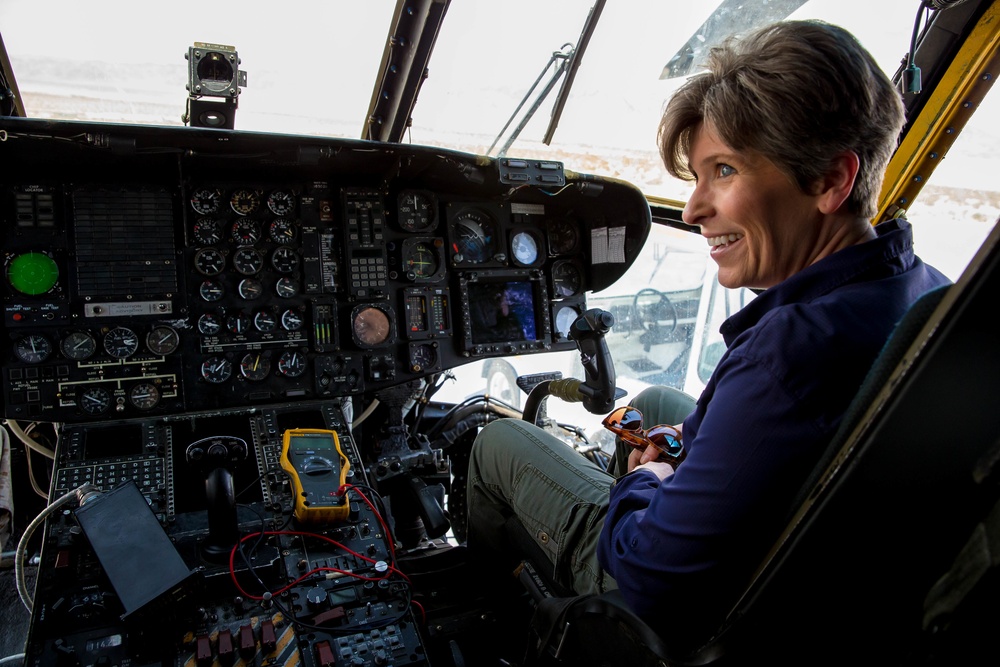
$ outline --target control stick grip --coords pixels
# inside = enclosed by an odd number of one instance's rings
[[[603,414],[612,410],[616,399],[625,394],[616,388],[616,375],[611,355],[604,337],[615,323],[615,318],[610,312],[597,308],[593,308],[586,311],[571,324],[569,337],[575,341],[580,352],[582,365],[585,372],[585,379],[579,388],[584,407],[593,414]]]

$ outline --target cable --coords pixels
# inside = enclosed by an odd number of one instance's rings
[[[921,92],[922,88],[921,76],[921,72],[920,68],[916,66],[914,61],[916,45],[917,40],[923,15],[928,5],[927,0],[921,0],[920,5],[917,11],[911,36],[909,52],[907,56],[907,64],[903,72],[903,92],[916,94]]]
[[[26,461],[28,470],[28,477],[31,485],[36,494],[43,498],[48,498],[48,494],[38,483],[35,477],[32,460],[31,452],[30,450],[25,452]]]
[[[23,661],[26,656],[26,653],[22,653],[3,657],[5,658],[0,658],[0,665],[22,661]]]
[[[17,589],[22,601],[30,614],[33,610],[33,600],[27,589],[24,570],[24,561],[29,541],[37,527],[42,524],[49,515],[59,508],[75,498],[82,497],[86,492],[99,491],[97,487],[88,482],[62,495],[41,511],[27,527],[18,544],[15,558],[16,580]]]
[[[379,404],[379,399],[373,399],[373,400],[359,417],[351,423],[351,428],[352,430],[356,428],[369,417]]]
[[[20,425],[14,420],[9,419],[4,422],[24,445],[48,458],[54,460],[55,455],[54,451],[42,446],[28,435]]]

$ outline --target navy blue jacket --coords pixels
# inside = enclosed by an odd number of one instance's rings
[[[652,472],[639,469],[619,479],[613,488],[598,550],[600,563],[615,580],[631,608],[662,633],[700,634],[717,627],[783,530],[794,499],[835,432],[849,404],[898,320],[919,295],[949,280],[913,254],[911,225],[902,219],[876,225],[877,239],[836,252],[762,293],[723,324],[721,330],[728,348],[683,427],[683,440],[689,455],[673,476],[660,483]]]

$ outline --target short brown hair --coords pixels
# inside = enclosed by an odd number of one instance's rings
[[[771,160],[798,183],[803,192],[810,192],[838,154],[851,150],[859,156],[860,168],[847,204],[852,213],[869,219],[875,216],[884,173],[905,118],[900,95],[866,49],[845,29],[819,21],[785,21],[766,26],[741,39],[733,39],[711,50],[706,72],[694,76],[668,101],[659,128],[659,147],[669,174],[685,180],[695,180],[688,162],[692,133],[703,123],[709,123],[723,142],[736,151],[753,151]]]

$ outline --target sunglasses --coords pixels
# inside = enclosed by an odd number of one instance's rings
[[[645,430],[642,427],[642,413],[634,407],[622,407],[611,412],[602,422],[603,426],[618,436],[627,444],[637,449],[644,449],[651,444],[657,448],[668,462],[678,465],[683,461],[686,455],[686,451],[682,444],[680,431],[670,425],[657,425]]]

